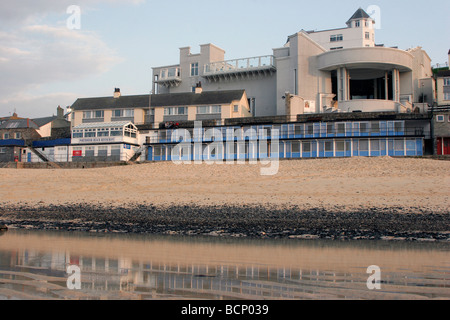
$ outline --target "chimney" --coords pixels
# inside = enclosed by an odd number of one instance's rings
[[[63,119],[64,117],[64,109],[59,106],[58,105],[57,112],[57,118],[59,119]]]
[[[120,88],[115,88],[114,97],[116,99],[120,97],[121,95]]]
[[[199,84],[198,82],[195,89],[195,93],[197,94],[201,94],[203,90],[202,89],[202,85],[200,81]]]

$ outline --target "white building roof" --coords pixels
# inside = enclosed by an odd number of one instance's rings
[[[107,123],[103,122],[95,123],[85,123],[73,128],[73,129],[77,130],[84,129],[89,129],[106,128],[123,127],[127,126],[131,124],[134,128],[135,127],[133,123],[129,121],[120,121],[118,122],[111,122]]]

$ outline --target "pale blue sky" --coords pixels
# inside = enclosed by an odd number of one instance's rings
[[[341,1],[321,0],[315,1],[269,0],[232,0],[225,2],[201,0],[181,1],[125,0],[19,0],[11,2],[0,14],[0,116],[9,115],[15,108],[20,117],[42,117],[55,113],[57,105],[66,106],[72,104],[77,97],[108,96],[112,94],[115,87],[120,87],[123,94],[146,94],[151,90],[151,67],[179,63],[179,47],[191,46],[193,52],[199,52],[199,44],[212,43],[226,50],[226,59],[230,59],[272,54],[272,49],[283,45],[289,35],[301,30],[319,30],[345,27],[345,23],[359,7],[366,9],[372,4],[381,8],[381,29],[376,31],[376,43],[407,49],[421,45],[430,56],[433,64],[446,62],[450,43],[450,25],[449,20],[450,4],[449,0],[409,1],[399,0]],[[79,5],[81,9],[81,30],[69,30],[65,27],[68,16],[65,9],[70,5]]]

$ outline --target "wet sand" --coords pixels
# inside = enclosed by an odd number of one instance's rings
[[[450,162],[427,159],[403,159],[384,157],[380,158],[329,159],[294,161],[281,161],[279,171],[275,176],[261,176],[261,164],[229,165],[176,165],[172,163],[156,163],[96,169],[48,170],[28,170],[0,169],[0,222],[19,227],[27,227],[85,231],[98,231],[176,234],[205,234],[230,236],[311,238],[365,238],[369,239],[396,238],[447,240],[449,235]]]

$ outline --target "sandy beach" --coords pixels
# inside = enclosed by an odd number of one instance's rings
[[[274,176],[264,176],[260,174],[261,164],[207,165],[176,165],[172,163],[151,163],[96,169],[32,169],[28,170],[0,169],[0,220],[12,220],[16,213],[22,213],[21,219],[30,218],[25,215],[32,209],[36,212],[50,212],[49,208],[57,206],[59,214],[75,210],[76,206],[88,206],[90,211],[102,208],[119,208],[132,216],[137,205],[140,211],[150,206],[158,217],[164,216],[164,208],[176,207],[177,216],[172,217],[180,224],[194,221],[199,215],[199,208],[209,208],[211,214],[202,220],[210,223],[225,222],[227,217],[221,208],[244,208],[249,213],[248,207],[259,207],[248,220],[257,221],[262,207],[279,215],[284,210],[285,225],[298,229],[294,222],[299,219],[292,212],[314,213],[315,220],[310,222],[309,227],[319,228],[317,220],[323,214],[323,220],[334,220],[333,216],[324,213],[340,213],[348,215],[352,213],[388,213],[400,215],[431,215],[439,218],[435,228],[427,231],[449,232],[448,218],[450,199],[450,162],[427,159],[404,159],[385,157],[379,158],[328,159],[295,161],[281,161],[278,174]],[[416,220],[410,227],[417,231],[417,225],[426,224]],[[197,208],[190,216],[184,212],[188,208]],[[270,221],[270,212],[260,218]],[[387,226],[377,224],[376,229]],[[247,219],[240,216],[240,223]],[[434,225],[428,220],[427,227]],[[408,228],[403,225],[401,232]],[[77,219],[72,214],[69,219]],[[161,225],[168,222],[161,220]],[[390,221],[395,226],[397,221]]]

